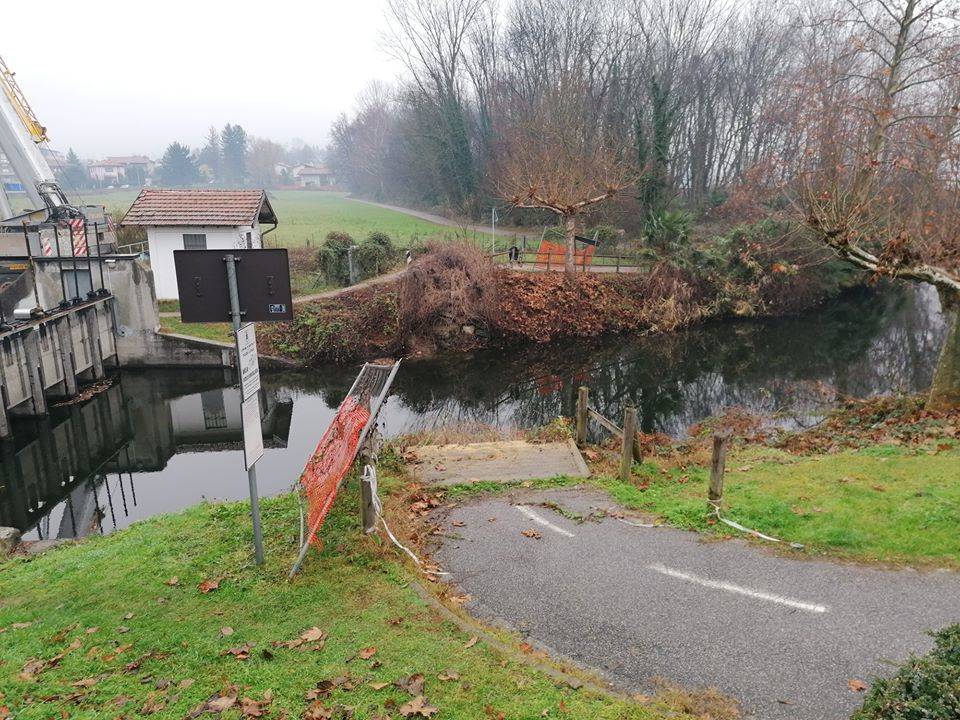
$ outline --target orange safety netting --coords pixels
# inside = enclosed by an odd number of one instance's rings
[[[558,267],[564,265],[566,248],[564,244],[543,240],[538,246],[536,263]],[[575,248],[574,258],[576,266],[591,265],[596,248],[592,245],[587,245],[583,248]]]
[[[319,442],[312,456],[308,461],[300,478],[301,490],[308,503],[307,524],[309,529],[308,542],[314,544],[318,542],[317,533],[333,503],[343,479],[349,471],[358,450],[359,437],[370,418],[370,410],[354,396],[348,396],[340,406],[336,415]]]

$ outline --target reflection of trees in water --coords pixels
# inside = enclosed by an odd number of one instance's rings
[[[638,406],[642,428],[678,434],[695,421],[735,405],[763,414],[784,413],[802,425],[821,413],[831,387],[844,394],[864,395],[901,389],[922,390],[930,382],[943,327],[928,295],[923,292],[860,293],[801,317],[761,322],[714,323],[671,335],[635,339],[609,338],[602,341],[574,341],[532,348],[488,351],[465,357],[406,363],[395,390],[405,407],[420,416],[418,424],[423,428],[462,423],[535,426],[572,411],[576,385],[589,384],[594,404],[604,413],[617,418],[629,402]]]

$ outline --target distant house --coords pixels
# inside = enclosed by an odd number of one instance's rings
[[[274,229],[279,222],[264,190],[237,190],[195,189],[173,190],[147,188],[142,190],[120,224],[128,226],[141,226],[146,228],[150,260],[158,299],[178,299],[178,292],[172,251],[180,249],[254,249],[262,247],[262,224],[272,224]]]
[[[322,165],[303,164],[293,167],[293,176],[298,186],[303,187],[330,188],[336,186],[336,177],[332,170],[326,166]]]
[[[117,156],[105,158],[101,161],[90,164],[88,169],[91,179],[102,185],[115,185],[132,183],[139,184],[145,181],[148,176],[153,172],[155,165],[150,159],[144,156]]]

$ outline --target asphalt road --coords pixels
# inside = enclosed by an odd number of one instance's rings
[[[649,691],[658,676],[688,688],[714,687],[741,701],[745,717],[767,720],[831,720],[847,718],[863,697],[849,688],[848,679],[870,682],[876,675],[888,675],[912,652],[926,652],[933,643],[924,631],[960,621],[960,574],[946,571],[889,570],[829,562],[790,559],[740,541],[704,541],[693,533],[667,528],[640,528],[612,518],[579,523],[539,504],[547,501],[586,515],[594,508],[614,508],[608,498],[593,491],[567,489],[543,492],[526,491],[457,506],[438,518],[448,535],[434,555],[456,584],[473,597],[466,607],[479,617],[506,623],[536,643],[599,671],[615,684],[635,691]],[[539,540],[520,534],[527,529],[541,533]]]

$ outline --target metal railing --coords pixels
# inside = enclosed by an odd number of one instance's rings
[[[574,260],[575,270],[580,272],[635,273],[649,273],[652,268],[652,263],[642,260],[635,255],[618,254],[576,253]],[[543,269],[549,271],[560,271],[565,270],[566,252],[538,251],[521,251],[515,264],[521,266],[531,266],[535,269]],[[500,251],[489,255],[494,263],[509,263],[510,251]]]

